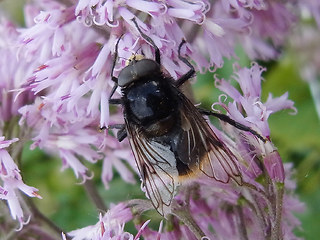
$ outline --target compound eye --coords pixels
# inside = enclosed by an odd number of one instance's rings
[[[118,79],[118,85],[121,87],[128,85],[130,83],[135,80],[135,78],[133,74],[133,67],[132,65],[128,65],[124,69],[123,68],[119,74]]]
[[[158,63],[153,60],[149,59],[144,59],[137,62],[133,65],[138,76],[139,77],[144,77],[149,75],[150,74],[154,75],[153,74],[160,71],[160,67]]]
[[[153,60],[149,59],[144,59],[137,61],[133,61],[120,72],[118,79],[118,84],[121,88],[139,79],[140,78],[145,77],[151,74],[151,76],[155,74],[156,73],[160,72],[160,67],[158,63]]]

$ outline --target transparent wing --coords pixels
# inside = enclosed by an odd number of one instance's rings
[[[166,146],[146,138],[142,135],[138,128],[126,122],[129,135],[129,141],[136,160],[137,166],[141,176],[147,195],[150,199],[155,209],[163,216],[170,212],[170,208],[171,202],[175,194],[176,188],[178,184],[178,172],[176,166],[176,161],[174,153]]]
[[[229,148],[223,143],[213,131],[196,107],[184,96],[180,94],[181,101],[183,102],[181,110],[181,118],[183,131],[183,135],[181,137],[181,147],[178,146],[177,149],[183,149],[184,153],[181,153],[181,161],[188,165],[191,170],[195,172],[199,170],[206,175],[219,181],[225,183],[229,182],[230,178],[234,179],[238,184],[242,184],[242,180],[238,165],[237,164],[238,162],[236,158]]]

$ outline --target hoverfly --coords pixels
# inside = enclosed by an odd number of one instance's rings
[[[108,128],[118,128],[117,139],[121,141],[128,136],[129,140],[141,178],[147,194],[156,210],[163,216],[170,212],[170,206],[177,187],[183,180],[193,178],[203,174],[220,182],[227,183],[231,179],[242,185],[242,178],[234,155],[212,130],[202,115],[211,115],[229,123],[239,129],[250,132],[263,140],[259,134],[250,128],[236,122],[225,115],[199,109],[181,92],[180,87],[195,74],[195,69],[189,61],[180,55],[181,48],[185,43],[184,39],[180,44],[178,50],[179,59],[191,69],[176,81],[161,71],[160,51],[151,38],[142,32],[135,20],[132,20],[143,38],[152,45],[155,51],[155,59],[139,59],[135,54],[127,66],[120,71],[118,78],[113,76],[113,72],[118,55],[117,51],[119,40],[116,45],[115,59],[112,67],[112,79],[115,83],[109,98],[109,104],[122,104],[125,124],[112,125]],[[122,97],[118,99],[112,99],[118,85],[121,89]]]

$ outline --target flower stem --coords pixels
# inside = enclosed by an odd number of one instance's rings
[[[272,217],[274,218],[275,216],[274,210],[272,204],[269,199],[269,196],[263,191],[257,188],[253,185],[249,183],[244,183],[242,184],[252,190],[251,192],[255,194],[256,196],[260,197],[264,200],[267,205],[269,210]]]
[[[59,227],[51,220],[43,214],[40,211],[36,206],[33,201],[33,200],[26,196],[24,198],[29,207],[31,212],[33,215],[34,219],[37,219],[43,222],[52,229],[60,236],[61,236],[62,232],[65,232]],[[66,233],[66,238],[67,240],[71,240],[71,239]]]
[[[243,212],[241,207],[239,206],[235,206],[235,211],[236,211],[239,218],[239,224],[238,222],[239,230],[240,240],[246,240],[250,239],[248,237],[246,228],[245,223]]]
[[[274,225],[271,231],[271,240],[279,240],[283,239],[281,224],[282,214],[283,199],[284,189],[284,184],[282,183],[276,183],[278,182],[274,183],[273,184],[276,194],[276,201],[275,212],[276,210],[275,216]]]
[[[105,204],[102,198],[97,190],[95,185],[93,184],[93,180],[86,180],[84,183],[84,187],[87,193],[87,194],[90,198],[94,204],[97,208],[99,210],[105,212],[107,212],[108,209]]]
[[[147,211],[154,208],[151,202],[152,201],[140,199],[132,199],[125,202],[126,203],[128,207],[130,207],[134,215],[140,216],[143,212]]]
[[[172,210],[172,214],[179,218],[189,229],[192,233],[193,232],[197,239],[202,239],[206,236],[204,233],[193,218],[191,214],[190,213],[190,209],[189,205],[190,201],[190,198],[196,189],[197,189],[198,185],[195,185],[191,187],[190,186],[185,188],[185,193],[186,191],[185,198],[185,204],[181,204],[181,203],[175,200],[172,201],[171,210]]]
[[[261,229],[261,236],[264,236],[265,234],[265,226],[267,226],[267,223],[265,218],[263,214],[263,212],[257,202],[253,201],[252,202],[248,199],[246,199],[246,203],[255,213]]]
[[[184,205],[181,205],[175,201],[173,201],[172,204],[172,214],[176,216],[180,220],[187,226],[191,232],[193,232],[197,239],[201,239],[206,236],[205,235],[193,218],[190,213],[189,208]]]

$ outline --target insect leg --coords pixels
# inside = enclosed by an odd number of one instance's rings
[[[195,70],[193,66],[186,58],[181,56],[181,49],[184,43],[185,45],[186,41],[183,39],[180,44],[178,50],[178,55],[179,59],[183,62],[189,67],[190,67],[190,70],[180,78],[176,81],[176,86],[179,87],[185,83],[188,80],[195,74]]]
[[[120,98],[116,99],[109,99],[109,104],[118,105],[122,105],[123,103],[122,99]]]
[[[107,128],[112,129],[119,129],[119,131],[117,133],[117,138],[119,142],[123,141],[127,136],[126,127],[125,129],[125,124],[113,124],[115,125],[111,125]]]
[[[141,30],[137,23],[135,18],[132,19],[132,20],[135,25],[141,36],[151,44],[155,50],[155,60],[160,66],[160,51],[159,49],[151,38],[141,31]]]
[[[127,133],[125,128],[120,129],[117,133],[117,138],[119,142],[121,142],[127,137]]]
[[[114,85],[111,91],[109,98],[109,103],[112,104],[122,104],[122,103],[121,99],[112,99],[112,97],[114,94],[118,86],[118,77],[117,79],[114,75],[114,70],[115,66],[118,56],[118,45],[123,35],[121,35],[117,41],[115,47],[115,51],[114,60],[112,65],[111,74],[111,79],[114,83]]]
[[[117,79],[118,78],[113,77],[114,83],[115,83],[111,91],[109,98],[109,104],[120,105],[123,103],[122,99],[120,98],[112,98],[112,97],[114,94],[118,86]]]
[[[246,131],[251,133],[257,137],[264,142],[267,140],[254,130],[249,127],[246,126],[232,119],[228,116],[224,114],[212,112],[210,111],[198,108],[199,112],[204,115],[208,115],[214,116],[223,121],[228,123],[233,126],[241,130]]]

